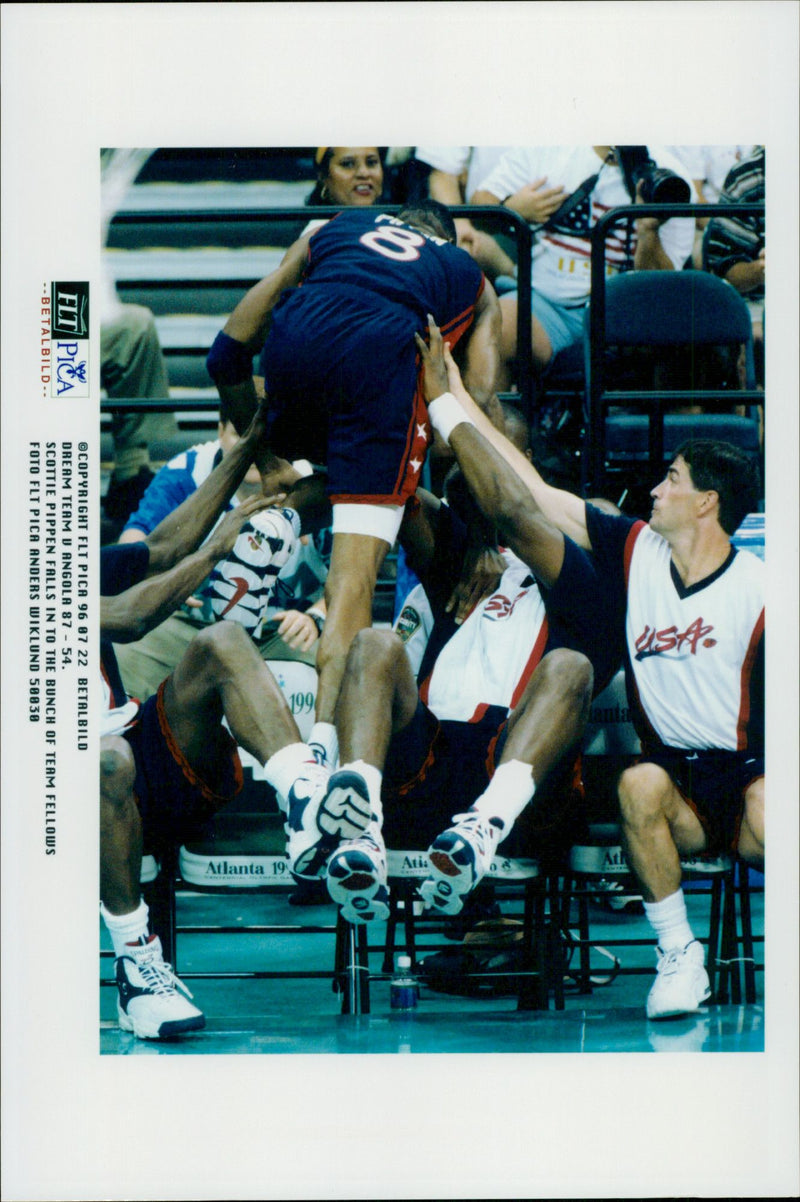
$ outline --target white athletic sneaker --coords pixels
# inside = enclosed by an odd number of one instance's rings
[[[126,1031],[132,1031],[139,1039],[150,1039],[166,1038],[203,1028],[205,1024],[205,1016],[188,999],[193,996],[163,959],[161,942],[157,936],[151,936],[147,941],[143,936],[139,943],[126,945],[126,952],[116,959],[117,1003],[119,1026]]]
[[[317,817],[321,803],[327,790],[330,771],[325,765],[316,762],[304,764],[302,775],[295,780],[289,791],[286,802],[287,821],[285,825],[290,870],[296,876],[308,879],[316,879],[323,876],[328,857],[335,844],[325,840],[322,832],[317,825]]]
[[[374,818],[366,783],[360,774],[347,770],[339,770],[331,774],[325,766],[311,765],[304,769],[304,775],[291,788],[288,800],[288,850],[291,871],[299,877],[316,878],[323,876],[329,857],[342,840],[350,840],[360,837]]]
[[[430,874],[418,889],[428,909],[434,908],[449,915],[458,914],[462,908],[464,896],[476,886],[490,868],[503,829],[499,819],[489,819],[474,811],[454,816],[454,826],[446,830],[435,839],[428,851]]]
[[[682,949],[671,949],[666,952],[657,947],[658,962],[656,979],[647,998],[646,1012],[648,1019],[659,1019],[697,1011],[701,1003],[710,997],[710,983],[704,964],[704,949],[696,939]]]
[[[376,822],[372,822],[365,833],[357,839],[342,842],[330,857],[327,870],[327,886],[331,898],[340,908],[342,916],[351,923],[360,924],[387,919],[389,915],[386,852],[380,828]]]

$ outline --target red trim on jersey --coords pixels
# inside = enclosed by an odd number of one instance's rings
[[[332,504],[342,503],[357,504],[392,505],[399,505],[404,504],[403,500],[396,494],[389,496],[382,494],[378,495],[352,494],[331,494],[330,499]]]
[[[472,716],[467,721],[470,723],[478,723],[484,716],[489,708],[488,703],[479,703],[476,708]]]
[[[332,504],[342,503],[361,504],[387,504],[403,506],[416,492],[431,440],[431,432],[420,378],[414,395],[412,416],[407,431],[405,447],[392,493],[376,495],[370,494],[331,494],[330,499]],[[415,469],[410,466],[412,458],[419,460],[419,466]],[[424,438],[417,433],[420,427],[424,428],[425,434]]]
[[[737,726],[737,750],[744,750],[747,746],[747,727],[750,715],[750,681],[759,643],[764,632],[765,616],[765,611],[762,609],[754,627],[742,667],[740,705]]]
[[[475,306],[474,302],[469,308],[441,327],[441,332],[443,340],[449,342],[452,349],[473,322]]]
[[[642,520],[638,520],[631,528],[626,539],[624,550],[624,561],[623,559],[625,586],[627,591],[629,584],[629,579],[632,556],[636,541],[643,530],[648,524]]]
[[[513,694],[509,708],[513,710],[517,705],[532,675],[542,658],[549,634],[549,624],[545,615],[539,634]]]

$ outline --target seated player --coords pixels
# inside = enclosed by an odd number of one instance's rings
[[[546,485],[533,466],[502,440],[466,392],[453,359],[445,351],[451,404],[462,408],[453,418],[452,444],[463,467],[465,455],[474,452],[477,436],[471,421],[514,468],[527,487],[544,521],[550,521],[568,546],[570,538],[593,553],[604,582],[603,609],[615,611],[614,635],[624,634],[629,696],[642,751],[639,763],[623,772],[618,788],[624,844],[658,943],[658,973],[647,1000],[646,1015],[653,1020],[696,1011],[710,994],[703,949],[689,925],[681,881],[680,856],[736,850],[747,863],[764,865],[764,564],[750,552],[733,546],[730,538],[759,500],[758,475],[754,461],[729,444],[704,440],[688,441],[678,450],[664,480],[652,490],[653,506],[649,523],[621,515],[611,515],[569,493]]]
[[[326,870],[329,892],[349,921],[366,921],[387,915],[387,889],[383,826],[389,841],[414,846],[433,837],[429,852],[431,875],[419,889],[427,904],[447,914],[458,914],[466,896],[486,874],[497,848],[526,809],[529,829],[551,838],[571,793],[574,763],[593,691],[602,690],[615,669],[620,649],[604,626],[599,583],[591,557],[542,522],[526,488],[487,441],[482,438],[476,454],[458,459],[470,492],[506,547],[504,571],[494,591],[458,625],[444,608],[462,568],[467,531],[453,504],[443,505],[423,491],[408,503],[400,537],[424,588],[408,597],[395,633],[373,630],[360,631],[351,649],[337,713],[342,765],[331,777],[321,809],[369,816],[363,835],[351,841],[320,840],[307,860],[309,872]],[[439,330],[431,323],[431,353],[419,338],[431,424],[448,441],[448,406],[436,401],[447,385]]]
[[[397,534],[405,500],[414,492],[431,437],[419,384],[419,358],[413,335],[425,329],[425,313],[433,312],[453,343],[465,342],[465,370],[480,403],[493,404],[500,314],[494,292],[471,257],[452,244],[456,236],[448,210],[432,201],[394,217],[353,206],[291,246],[281,267],[244,297],[213,345],[207,365],[224,399],[247,406],[253,402],[252,355],[270,326],[261,361],[273,419],[272,446],[288,457],[299,455],[328,465],[328,490],[333,506],[333,546],[325,593],[327,617],[318,652],[317,726],[334,738],[334,712],[347,653],[354,634],[371,624],[373,595],[378,572]],[[343,815],[341,834],[358,833]]]
[[[298,660],[313,666],[319,637],[325,621],[324,586],[330,555],[330,532],[327,528],[300,536],[280,572],[258,628],[251,631],[264,660]],[[138,542],[153,531],[162,519],[193,493],[240,439],[224,403],[220,410],[218,437],[179,453],[158,471],[135,512],[130,516],[120,536],[120,543]],[[211,584],[205,583],[193,598],[142,639],[118,647],[117,657],[128,691],[143,701],[153,694],[201,628],[213,621]],[[230,502],[231,506],[254,494],[261,494],[262,485],[257,466],[251,466]],[[295,463],[297,469],[310,473],[310,465]]]
[[[127,697],[111,643],[137,637],[168,614],[205,578],[212,566],[229,552],[249,517],[283,499],[285,494],[250,498],[226,514],[202,548],[194,549],[212,527],[262,445],[265,414],[260,410],[245,436],[198,490],[143,541],[101,549],[101,651],[104,703],[101,730],[101,823],[100,846],[101,912],[114,946],[120,1026],[142,1038],[163,1038],[202,1028],[205,1018],[163,957],[159,938],[148,931],[148,908],[141,898],[139,886],[143,841],[155,850],[167,840],[186,840],[242,787],[237,744],[265,763],[279,747],[299,741],[298,731],[278,686],[243,627],[232,621],[223,621],[199,633],[156,695],[141,705]],[[297,513],[286,509],[288,538],[298,529]],[[309,772],[320,771],[309,751]],[[275,546],[278,557],[287,548]],[[221,724],[226,717],[231,734]]]

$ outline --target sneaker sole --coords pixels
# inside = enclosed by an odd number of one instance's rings
[[[710,987],[697,1002],[694,1007],[676,1007],[666,1010],[661,1010],[652,1013],[649,1007],[646,1008],[646,1016],[649,1020],[656,1021],[696,1013],[701,1005],[711,997]]]
[[[429,852],[430,874],[420,887],[419,892],[426,904],[450,916],[457,915],[462,910],[464,897],[476,886],[479,880],[472,865],[466,866],[457,865],[450,853],[432,848]]]
[[[349,773],[335,773],[331,780],[328,791],[320,804],[316,821],[324,839],[347,840],[358,838],[367,828],[372,818],[371,805],[368,798],[364,797],[356,787],[356,783],[363,783],[361,778]]]
[[[346,772],[333,774],[332,785],[320,803],[316,818],[316,826],[320,833],[317,840],[293,858],[290,850],[290,871],[299,877],[309,880],[324,878],[330,856],[342,841],[358,838],[363,834],[372,819],[370,803],[355,787],[357,783],[363,783],[362,778]],[[361,808],[353,804],[351,800],[354,794],[361,804]]]
[[[389,894],[387,885],[368,856],[358,851],[346,851],[338,860],[335,856],[328,866],[327,881],[328,892],[332,900],[339,906],[343,917],[349,922],[358,924],[389,918]]]
[[[166,1039],[204,1028],[206,1024],[205,1016],[201,1013],[181,1020],[175,1020],[163,1022],[157,1026],[153,1024],[134,1019],[123,1011],[118,1010],[118,1022],[121,1029],[134,1034],[139,1039]]]

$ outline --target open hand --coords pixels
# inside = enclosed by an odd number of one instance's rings
[[[507,564],[497,550],[487,547],[470,549],[465,557],[461,577],[445,607],[446,613],[455,610],[455,623],[460,625],[471,611],[494,593]]]
[[[266,496],[256,494],[246,499],[225,514],[208,540],[216,559],[222,559],[231,551],[242,528],[254,514],[268,508],[279,506],[286,500],[286,494],[282,492]]]
[[[429,346],[417,332],[414,336],[423,366],[423,386],[426,402],[429,403],[449,390],[447,369],[444,356],[445,346],[442,339],[440,330],[432,316],[428,313]]]

